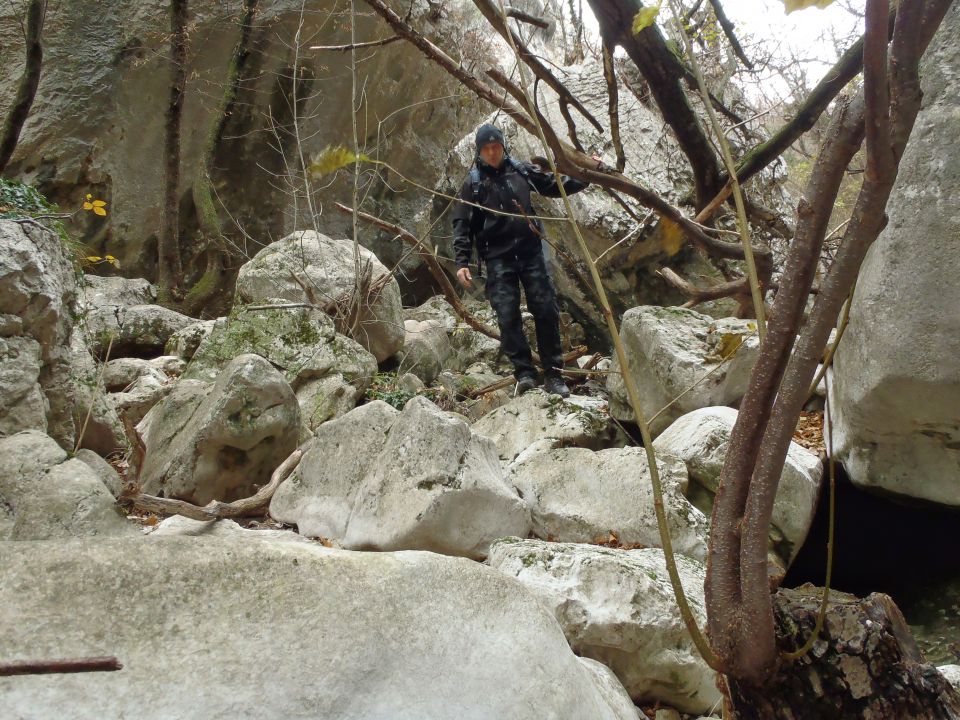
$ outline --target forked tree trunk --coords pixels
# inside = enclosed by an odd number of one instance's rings
[[[904,619],[896,605],[887,595],[875,593],[863,599],[833,591],[822,631],[810,652],[796,661],[783,660],[771,680],[761,687],[729,681],[735,720],[960,720],[960,695],[934,667],[925,663]],[[807,585],[794,590],[779,590],[775,597],[774,608],[779,652],[790,652],[802,646],[812,633],[819,610],[822,589]]]

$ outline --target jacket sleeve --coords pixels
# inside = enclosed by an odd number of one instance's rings
[[[525,164],[529,181],[533,188],[540,194],[546,197],[556,198],[561,196],[555,175],[551,172],[544,172],[535,165],[531,164]],[[563,188],[567,194],[574,194],[588,187],[589,183],[583,182],[567,176],[562,176]]]
[[[470,236],[471,219],[474,207],[458,200],[454,206],[452,214],[453,236],[453,246],[455,263],[458,269],[469,266],[472,253],[472,240]],[[461,187],[458,196],[461,200],[472,200],[470,183],[468,178]]]

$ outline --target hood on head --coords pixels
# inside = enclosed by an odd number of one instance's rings
[[[491,124],[487,123],[480,126],[476,133],[475,142],[475,150],[478,157],[481,147],[491,142],[499,142],[504,148],[505,154],[507,149],[504,136],[502,130]]]

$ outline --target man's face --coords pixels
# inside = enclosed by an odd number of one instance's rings
[[[492,167],[499,168],[504,159],[504,149],[502,144],[498,142],[491,142],[482,146],[480,150],[480,156],[483,161]]]

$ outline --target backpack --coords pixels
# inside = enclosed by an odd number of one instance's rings
[[[473,245],[477,246],[477,255],[478,275],[482,277],[481,253],[478,244],[478,236],[483,223],[483,217],[475,206],[471,209],[470,224],[470,238]],[[476,205],[483,205],[482,189],[484,185],[484,180],[478,167],[474,162],[469,171],[469,180],[471,188],[472,202]],[[504,160],[509,163],[512,169],[524,178],[530,185],[529,167],[516,161],[508,155]]]

